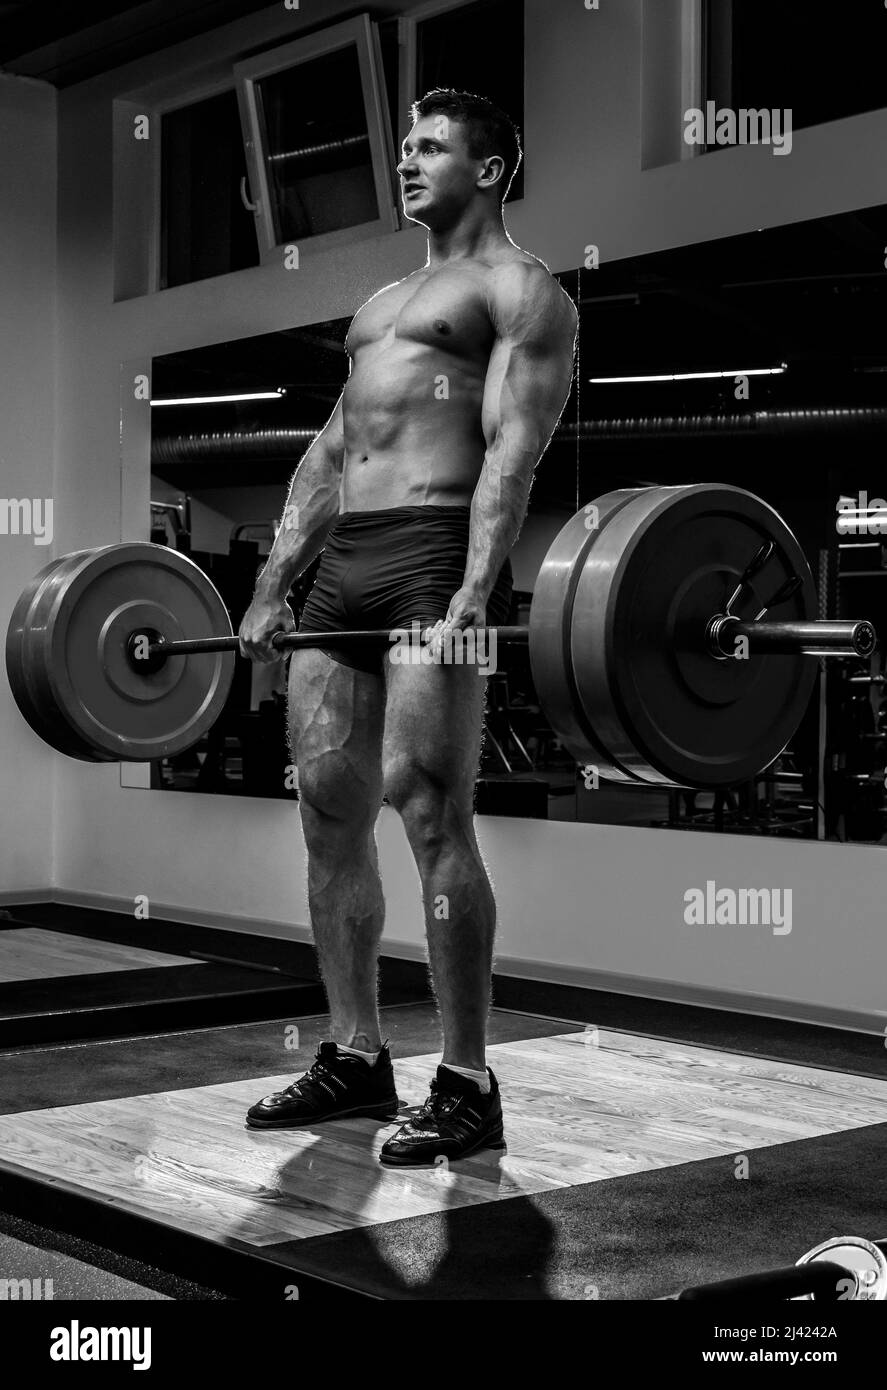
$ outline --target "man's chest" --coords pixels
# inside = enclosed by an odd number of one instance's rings
[[[416,343],[461,356],[482,358],[488,356],[494,335],[481,277],[460,273],[437,272],[427,277],[413,277],[382,292],[360,309],[352,322],[346,341],[346,349],[354,357],[365,347],[401,341]]]

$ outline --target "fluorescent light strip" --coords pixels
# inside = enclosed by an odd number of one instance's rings
[[[281,399],[285,393],[285,388],[279,388],[273,391],[212,396],[200,396],[181,398],[152,398],[149,403],[152,407],[165,406],[175,406],[224,403],[257,400]]]
[[[772,368],[742,369],[719,371],[713,371],[652,375],[622,376],[590,378],[590,384],[633,383],[675,381],[758,375],[780,374],[786,371],[785,365]]]

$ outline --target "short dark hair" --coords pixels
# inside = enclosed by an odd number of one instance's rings
[[[447,88],[435,88],[412,104],[410,109],[412,121],[434,114],[442,114],[465,125],[467,146],[471,158],[476,159],[497,155],[503,159],[502,193],[500,203],[504,200],[522,157],[519,132],[515,124],[504,111],[487,98],[473,93]]]

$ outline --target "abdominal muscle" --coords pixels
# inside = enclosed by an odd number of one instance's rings
[[[345,458],[340,499],[340,511],[366,511],[416,505],[469,506],[483,465],[485,446],[481,425],[482,377],[473,364],[454,364],[450,356],[443,365],[436,354],[425,352],[404,361],[404,354],[380,353],[362,371],[359,354],[345,389],[343,403]]]

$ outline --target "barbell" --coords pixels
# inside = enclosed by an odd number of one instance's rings
[[[601,778],[627,784],[714,789],[750,779],[777,758],[801,723],[817,673],[816,656],[868,657],[877,641],[870,622],[816,620],[816,590],[804,553],[789,527],[769,504],[745,490],[722,484],[613,490],[581,509],[556,536],[538,573],[528,626],[489,629],[499,642],[528,642],[532,675],[543,711],[556,735],[580,764],[596,767]],[[209,578],[190,559],[163,546],[136,542],[79,551],[53,561],[37,574],[14,606],[7,634],[6,659],[11,689],[22,713],[37,734],[60,752],[85,761],[149,761],[177,754],[197,742],[215,722],[228,698],[238,646],[225,605]],[[396,633],[363,631],[278,633],[272,641],[280,651],[389,643]]]
[[[833,1302],[840,1301],[887,1301],[887,1240],[874,1242],[862,1237],[844,1235],[830,1238],[805,1253],[794,1265],[687,1288],[677,1295],[678,1300],[709,1301],[756,1299],[766,1297]]]

